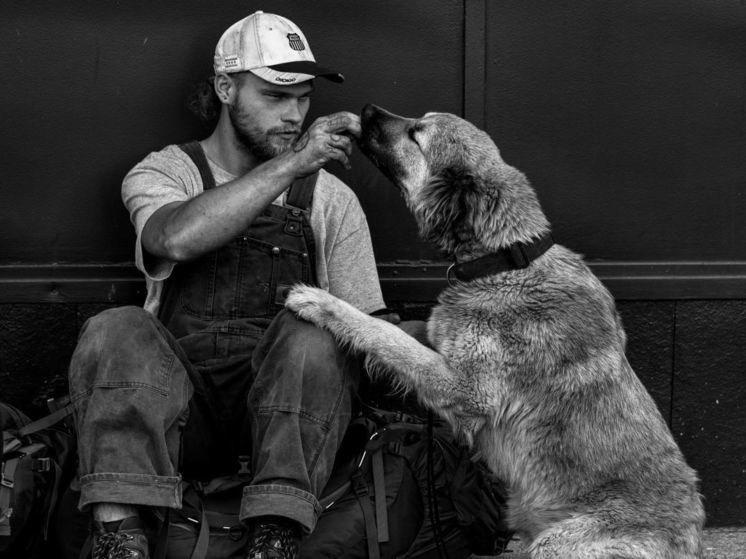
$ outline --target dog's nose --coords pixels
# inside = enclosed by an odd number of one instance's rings
[[[383,110],[379,107],[369,103],[364,106],[361,113],[361,119],[364,121],[369,120],[373,118]]]
[[[384,109],[374,104],[366,104],[361,115],[361,120],[363,127],[375,122],[381,123],[393,121],[403,121],[407,119]]]

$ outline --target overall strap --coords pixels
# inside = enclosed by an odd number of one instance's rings
[[[203,189],[204,191],[215,188],[216,184],[204,151],[199,141],[193,141],[184,144],[180,144],[178,147],[190,157],[197,167],[202,181]]]
[[[286,203],[287,205],[304,210],[310,210],[315,187],[319,173],[317,172],[297,180],[292,184],[288,192]]]

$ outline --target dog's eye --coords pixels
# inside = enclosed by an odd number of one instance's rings
[[[411,140],[416,143],[417,143],[417,140],[415,136],[416,131],[415,127],[412,127],[408,128],[408,135]]]

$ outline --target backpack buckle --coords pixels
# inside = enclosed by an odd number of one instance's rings
[[[51,459],[48,457],[44,457],[42,458],[38,458],[33,460],[32,466],[32,470],[36,472],[49,472],[52,468],[51,463]]]
[[[251,474],[251,470],[250,466],[251,456],[241,455],[238,458],[239,468],[238,472],[237,472],[239,476],[245,475],[250,476]]]

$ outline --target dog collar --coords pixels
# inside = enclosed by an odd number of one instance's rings
[[[454,263],[447,270],[447,279],[451,283],[451,271],[457,280],[465,282],[478,278],[506,271],[526,268],[529,264],[547,251],[554,243],[552,236],[547,233],[528,243],[515,243],[507,247],[473,260],[460,263]]]

